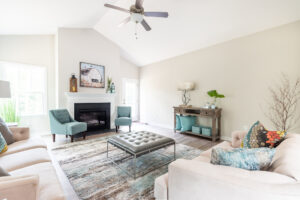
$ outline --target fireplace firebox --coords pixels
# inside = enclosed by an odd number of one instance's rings
[[[110,129],[110,103],[75,103],[74,106],[74,112],[75,120],[82,122],[86,122],[87,124],[87,130],[88,132],[101,130]]]

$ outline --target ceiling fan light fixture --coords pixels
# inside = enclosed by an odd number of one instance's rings
[[[131,20],[136,23],[141,23],[143,19],[143,15],[139,13],[131,13]]]

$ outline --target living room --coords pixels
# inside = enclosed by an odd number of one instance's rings
[[[241,199],[300,199],[300,166],[298,153],[300,149],[300,57],[300,1],[296,0],[222,0],[207,1],[203,0],[173,1],[112,0],[64,1],[5,0],[0,2],[0,191],[0,199],[17,200],[91,199]]]

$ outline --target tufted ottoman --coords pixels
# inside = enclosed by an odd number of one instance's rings
[[[127,173],[127,174],[136,178],[136,158],[140,156],[151,152],[171,145],[174,145],[174,159],[164,164],[165,165],[175,160],[176,158],[175,140],[161,135],[145,131],[141,131],[137,132],[133,132],[116,135],[113,136],[108,138],[107,143],[107,158],[109,159],[115,164],[122,170]],[[133,174],[131,174],[123,169],[116,163],[114,159],[110,159],[108,155],[109,152],[108,147],[109,143],[110,144],[124,151],[130,155],[132,159],[133,163]],[[143,175],[150,172],[150,171],[147,172],[143,174]],[[155,170],[156,169],[152,169],[151,171]],[[160,167],[164,165],[159,166]]]

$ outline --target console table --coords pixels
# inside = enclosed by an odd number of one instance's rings
[[[174,131],[176,134],[176,114],[184,115],[189,116],[203,117],[207,117],[212,119],[212,127],[211,125],[212,131],[212,136],[207,136],[199,134],[194,133],[190,131],[186,131],[181,133],[189,134],[201,137],[207,138],[213,141],[220,139],[221,131],[221,113],[222,109],[220,108],[213,109],[209,109],[197,107],[173,107],[174,109]]]

